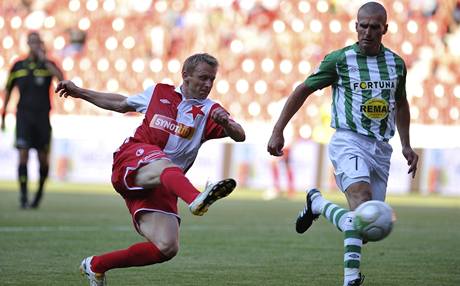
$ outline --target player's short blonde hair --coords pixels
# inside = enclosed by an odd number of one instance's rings
[[[218,67],[218,62],[216,58],[209,54],[205,53],[199,53],[191,56],[187,58],[184,62],[182,69],[182,73],[186,73],[191,74],[199,63],[206,63],[212,67]]]

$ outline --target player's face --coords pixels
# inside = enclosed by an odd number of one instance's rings
[[[217,71],[217,67],[213,67],[205,63],[199,63],[195,69],[192,73],[188,73],[184,72],[183,77],[185,87],[187,91],[187,98],[203,99],[207,98],[213,86]]]
[[[363,10],[358,16],[358,20],[356,23],[356,30],[358,34],[358,40],[361,51],[368,55],[377,55],[380,49],[382,37],[387,31],[387,26],[385,16],[380,14],[371,14]]]
[[[36,34],[31,34],[28,36],[28,40],[27,42],[29,46],[30,50],[33,54],[37,54],[40,50],[42,50],[44,46],[42,41],[40,37]]]

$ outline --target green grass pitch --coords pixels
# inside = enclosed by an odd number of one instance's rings
[[[184,203],[180,203],[182,220],[180,251],[174,259],[166,263],[144,267],[112,270],[107,273],[108,285],[172,285],[308,285],[312,286],[342,285],[342,234],[323,218],[319,219],[306,234],[300,235],[294,232],[294,221],[303,204],[304,197],[300,192],[294,200],[280,199],[269,201],[261,201],[261,192],[237,189],[230,197],[218,202],[202,217],[194,217],[188,213]],[[143,239],[132,228],[130,217],[122,199],[106,185],[75,185],[50,182],[41,208],[37,210],[19,210],[18,205],[18,195],[15,182],[0,182],[0,285],[88,285],[87,280],[79,275],[78,266],[82,258],[91,255],[126,247]],[[363,248],[362,271],[366,276],[365,285],[399,286],[446,285],[460,285],[460,198],[407,196],[403,197],[389,197],[389,202],[395,209],[398,220],[392,233],[383,241],[368,244]],[[326,193],[326,197],[344,206],[342,194]]]

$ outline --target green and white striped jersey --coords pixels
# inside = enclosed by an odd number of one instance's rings
[[[395,134],[395,102],[397,98],[406,97],[405,84],[407,71],[403,59],[387,48],[382,45],[380,52],[377,56],[366,56],[360,52],[358,44],[356,43],[342,49],[334,51],[325,57],[316,71],[305,80],[306,85],[315,90],[331,85],[333,94],[331,114],[331,127],[351,130],[364,135],[375,138],[380,141],[387,141]]]

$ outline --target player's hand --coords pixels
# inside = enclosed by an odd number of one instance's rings
[[[411,147],[403,147],[402,151],[403,155],[406,159],[409,166],[408,174],[412,173],[412,178],[414,178],[416,174],[418,161],[418,156],[415,152]]]
[[[65,81],[60,81],[57,85],[55,89],[55,93],[57,93],[60,97],[64,97],[66,98],[69,96],[76,98],[79,98],[80,96],[78,90],[78,88],[72,81],[68,80],[63,80]]]
[[[229,123],[229,114],[223,109],[219,107],[219,108],[214,109],[211,113],[211,118],[218,124],[224,127],[228,125]]]
[[[280,134],[276,133],[272,133],[267,146],[267,150],[271,155],[276,156],[282,156],[284,153],[282,149],[283,149],[285,142],[284,137],[282,133]]]

